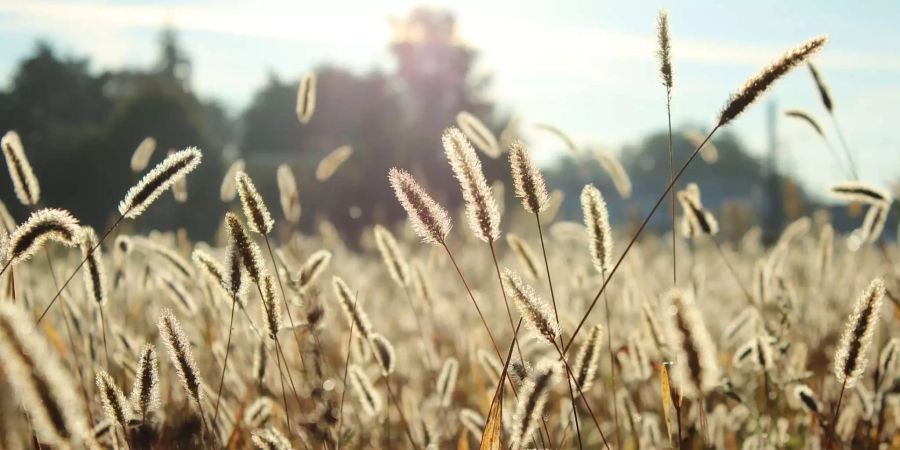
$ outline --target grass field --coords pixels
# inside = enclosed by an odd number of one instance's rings
[[[214,242],[191,242],[184,232],[157,231],[142,235],[124,232],[162,194],[186,195],[184,180],[201,161],[202,151],[191,148],[173,153],[143,176],[118,205],[119,220],[108,230],[89,230],[63,210],[41,209],[39,185],[16,134],[5,135],[3,149],[19,202],[35,211],[20,223],[1,210],[5,231],[0,310],[0,391],[7,400],[0,407],[1,448],[414,448],[419,449],[588,448],[897,448],[900,343],[893,334],[900,312],[896,246],[881,235],[893,201],[887,194],[858,181],[839,184],[832,189],[838,197],[868,208],[857,231],[835,233],[825,212],[791,222],[773,245],[763,245],[759,227],[732,243],[717,235],[721,224],[702,204],[700,187],[677,178],[693,159],[673,162],[670,190],[641,210],[672,218],[673,229],[664,235],[642,233],[647,220],[611,229],[604,197],[630,195],[629,176],[610,155],[603,162],[618,191],[602,193],[589,184],[577,199],[552,196],[522,142],[505,149],[473,115],[460,115],[459,126],[439,135],[465,202],[463,210],[447,211],[404,169],[392,169],[378,189],[392,189],[408,214],[408,222],[369,227],[356,242],[346,242],[334,225],[324,220],[312,235],[295,231],[301,201],[291,169],[278,168],[279,202],[267,205],[243,170],[228,171],[221,191],[231,208]],[[818,37],[795,48],[756,75],[727,100],[707,139],[739,116],[779,78],[826,44]],[[515,192],[517,202],[503,202],[481,172],[481,158],[509,154],[510,177],[499,180]],[[315,79],[306,78],[299,89],[297,115],[304,124],[315,111]],[[660,66],[664,87],[673,88],[666,18],[660,17]],[[320,163],[316,177],[334,177],[352,152],[341,148]],[[580,202],[584,220],[575,222],[556,218],[561,202]],[[153,149],[142,145],[132,162],[134,172],[144,172]]]

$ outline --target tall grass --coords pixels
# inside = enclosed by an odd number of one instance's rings
[[[757,233],[748,232],[738,247],[721,237],[736,224],[703,206],[698,185],[682,179],[696,155],[704,155],[717,131],[738,119],[774,83],[823,47],[826,38],[814,38],[792,49],[750,79],[727,100],[707,135],[693,138],[695,150],[680,162],[669,147],[667,183],[632,234],[609,224],[625,221],[606,208],[607,192],[585,185],[580,199],[583,224],[555,218],[564,201],[573,210],[577,202],[551,191],[526,145],[507,130],[497,140],[489,126],[464,111],[435,143],[440,142],[460,189],[433,197],[415,171],[391,168],[387,182],[371,189],[392,190],[409,220],[366,228],[359,242],[344,241],[329,223],[312,235],[299,231],[302,194],[296,184],[311,175],[327,183],[341,183],[340,165],[353,155],[351,147],[340,147],[314,167],[279,167],[275,173],[282,214],[273,215],[240,160],[230,167],[219,190],[224,203],[240,198],[240,211],[225,214],[225,233],[208,243],[190,242],[166,230],[126,236],[115,231],[122,220],[135,219],[169,188],[190,205],[182,190],[185,177],[200,163],[201,153],[192,148],[171,154],[126,192],[114,225],[98,236],[65,210],[41,207],[39,185],[17,134],[8,132],[1,141],[17,200],[33,211],[19,222],[2,206],[5,293],[0,303],[0,390],[11,400],[0,405],[0,435],[4,447],[113,448],[472,448],[665,448],[710,448],[877,448],[890,448],[899,432],[895,403],[900,391],[900,345],[885,303],[899,309],[897,278],[889,262],[898,249],[883,237],[894,199],[881,185],[835,179],[831,192],[838,200],[859,203],[868,208],[849,235],[822,218],[795,220],[772,247],[763,246]],[[694,131],[671,129],[673,74],[668,15],[658,15],[659,70],[665,90],[669,137]],[[595,153],[622,198],[636,191],[623,165],[610,153]],[[302,125],[314,120],[316,79],[308,75],[299,86],[295,115]],[[641,236],[648,222],[668,196],[672,201],[672,237]],[[482,167],[482,158],[497,158],[509,151],[509,174],[492,181]],[[582,157],[577,140],[557,127],[539,123],[538,130],[554,135],[575,157]],[[461,197],[468,227],[452,228],[454,214],[436,199]],[[145,169],[156,146],[149,138],[140,144],[131,161],[134,173]],[[521,206],[502,208],[495,182],[510,183]],[[816,70],[814,87],[832,118],[834,102]],[[829,133],[810,113],[791,112],[823,137]],[[84,289],[65,289],[83,267]],[[53,266],[71,269],[69,278],[57,284]],[[50,262],[46,267],[31,260],[42,249]],[[64,296],[62,314],[46,314]],[[591,314],[602,297],[605,306],[601,318]],[[684,237],[692,251],[675,253]],[[420,161],[395,161],[399,165],[418,168]],[[683,236],[676,231],[679,204]]]

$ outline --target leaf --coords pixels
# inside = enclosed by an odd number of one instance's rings
[[[669,376],[667,368],[665,364],[660,364],[660,375],[661,389],[662,405],[668,439],[671,447],[672,445],[672,435],[671,412],[672,406],[671,402],[672,400],[669,381]]]
[[[459,435],[457,446],[457,450],[470,450],[468,435],[467,431],[463,430]]]
[[[47,338],[60,356],[62,358],[66,357],[67,349],[66,345],[55,328],[52,325],[45,323],[43,327],[46,334]]]
[[[502,405],[503,379],[501,378],[500,382],[493,398],[479,448],[479,450],[501,450],[502,418]]]

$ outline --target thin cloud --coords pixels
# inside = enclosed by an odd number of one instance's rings
[[[12,15],[19,28],[59,32],[68,28],[74,34],[80,30],[102,27],[110,33],[141,29],[156,29],[163,24],[170,23],[180,30],[216,33],[335,46],[366,49],[390,40],[390,26],[382,8],[360,2],[360,7],[327,9],[299,5],[291,2],[260,5],[241,3],[184,5],[119,4],[49,0],[0,4],[0,13]],[[540,55],[541,64],[528,65],[531,73],[584,75],[597,74],[597,61],[616,59],[648,60],[653,58],[656,42],[652,33],[640,34],[617,32],[594,28],[560,27],[528,22],[511,23],[508,17],[490,16],[491,10],[476,17],[465,17],[461,25],[463,36],[483,49],[498,66],[524,61],[534,61],[535,55]],[[725,66],[757,66],[771,60],[793,42],[763,46],[715,40],[677,39],[676,56],[680,64],[695,63]],[[858,52],[845,52],[830,50],[822,58],[821,65],[832,69],[900,71],[900,61],[892,55]],[[501,20],[509,30],[531,30],[527,33],[498,33],[497,25]]]

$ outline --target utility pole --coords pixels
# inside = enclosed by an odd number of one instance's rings
[[[763,176],[765,180],[765,199],[763,223],[763,239],[766,244],[770,244],[777,240],[784,225],[785,219],[783,189],[779,166],[777,134],[777,127],[778,111],[777,104],[774,100],[767,103],[767,113],[766,128],[768,143],[767,155],[763,169]]]

